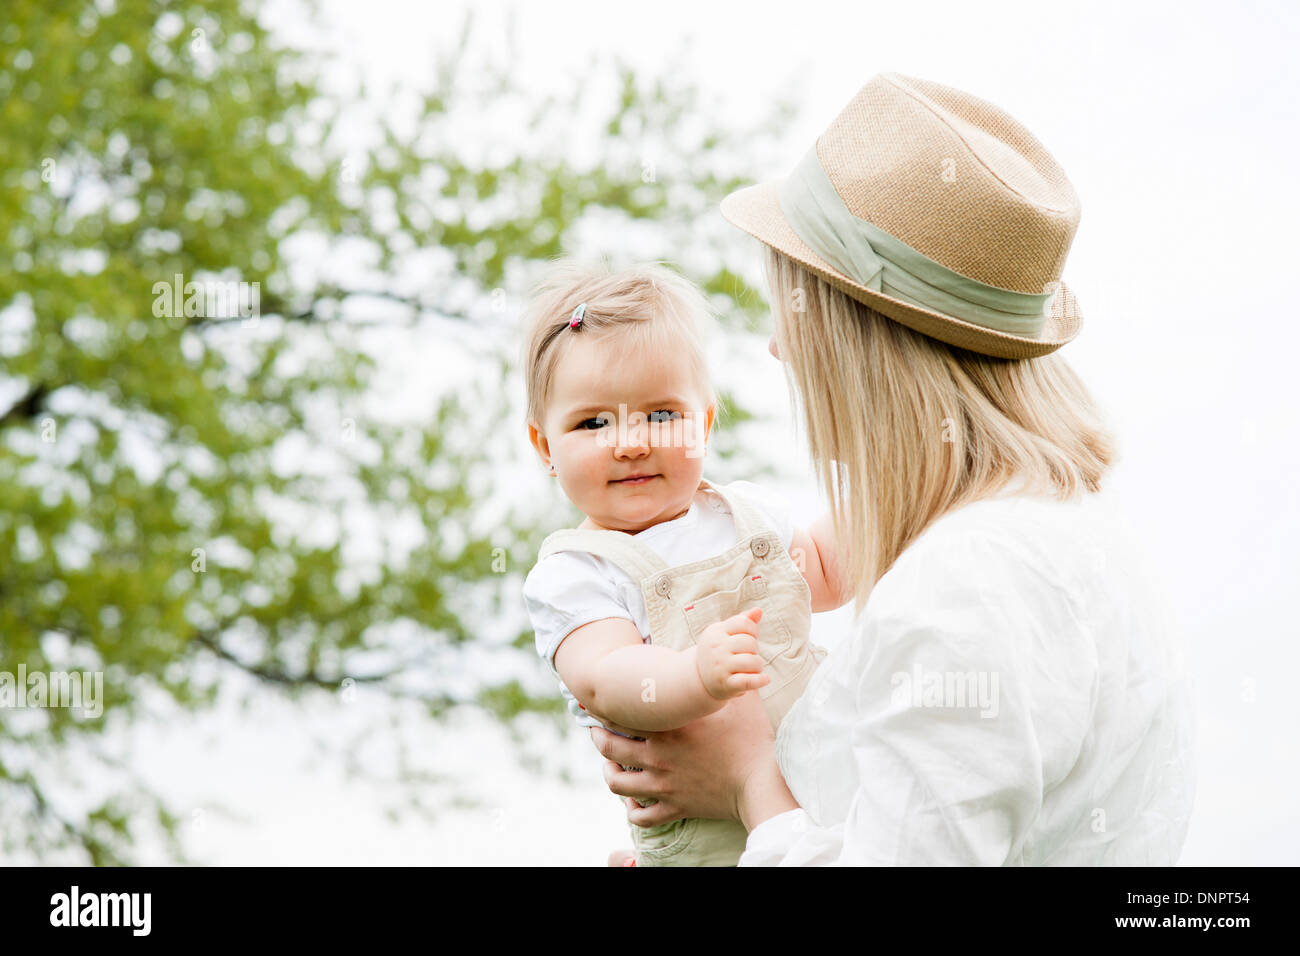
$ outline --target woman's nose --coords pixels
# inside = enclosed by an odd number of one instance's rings
[[[772,356],[780,361],[780,356],[778,351],[776,337],[774,333],[769,340],[769,351]]]

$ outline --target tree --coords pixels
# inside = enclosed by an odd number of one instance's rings
[[[179,708],[211,704],[225,668],[289,695],[340,691],[362,682],[420,700],[434,721],[456,706],[482,706],[506,722],[527,711],[559,712],[555,693],[535,693],[518,680],[484,684],[472,694],[412,687],[400,677],[417,669],[436,676],[446,661],[489,640],[502,655],[531,655],[531,633],[498,634],[546,527],[533,515],[513,513],[487,532],[474,520],[511,451],[475,438],[512,413],[492,381],[474,395],[444,395],[422,424],[389,420],[366,401],[378,384],[363,336],[373,324],[451,322],[491,335],[540,262],[583,247],[583,228],[613,218],[643,232],[728,305],[728,323],[742,327],[759,309],[759,297],[723,264],[727,235],[699,227],[722,195],[739,185],[780,112],[754,130],[729,130],[707,119],[696,90],[597,61],[571,80],[570,95],[540,101],[514,86],[507,65],[488,64],[473,84],[461,70],[474,45],[469,19],[409,117],[377,112],[365,89],[348,98],[323,92],[321,60],[274,37],[239,0],[184,4],[144,0],[81,8],[13,0],[0,35],[0,251],[11,266],[0,278],[0,672],[102,672],[102,718],[65,709],[0,707],[0,828],[7,851],[80,852],[94,864],[130,862],[133,842],[152,826],[183,860],[176,812],[95,744],[110,723],[139,718],[146,693],[160,691]],[[87,812],[70,815],[52,795],[71,783],[56,759],[75,743],[95,753],[120,786]],[[380,558],[358,559],[346,531],[363,514],[378,529],[406,521],[422,532],[414,547],[377,540]],[[368,265],[362,278],[311,268],[344,248]],[[463,134],[468,117],[488,123],[512,113],[526,122],[478,140]],[[615,77],[614,102],[602,101],[592,76]],[[511,374],[511,342],[484,357]],[[587,156],[571,151],[578,131],[593,144]],[[724,433],[714,445],[723,458],[733,453]],[[359,148],[358,124],[373,135]]]

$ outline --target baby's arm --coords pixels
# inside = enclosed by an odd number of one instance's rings
[[[625,618],[608,618],[586,624],[572,631],[557,648],[554,660],[557,672],[583,708],[623,728],[650,732],[674,729],[720,709],[728,699],[767,683],[771,679],[763,672],[757,644],[757,623],[761,608],[706,627],[695,647],[681,652],[644,643],[635,625]]]
[[[832,610],[843,606],[853,596],[846,590],[847,584],[843,580],[836,550],[832,519],[829,512],[811,525],[807,531],[797,526],[794,530],[791,545],[791,555],[804,575],[811,592],[811,611],[818,612]]]

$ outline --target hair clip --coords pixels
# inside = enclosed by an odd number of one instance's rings
[[[586,303],[583,303],[576,307],[570,318],[569,325],[569,329],[577,328],[582,322],[585,315]]]

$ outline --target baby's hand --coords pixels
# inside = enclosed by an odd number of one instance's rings
[[[716,700],[727,700],[770,683],[770,676],[763,672],[761,658],[758,653],[757,630],[762,609],[757,607],[709,626],[702,633],[696,647],[697,668],[707,692]]]

